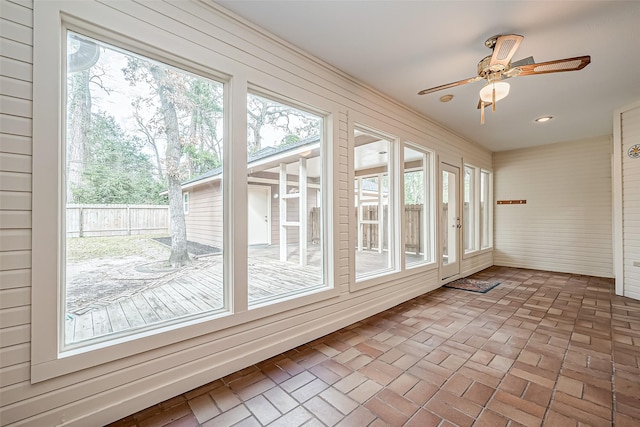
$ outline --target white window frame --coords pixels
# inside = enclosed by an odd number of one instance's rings
[[[493,171],[486,169],[480,169],[480,179],[481,181],[483,173],[487,175],[487,192],[486,211],[488,218],[487,242],[488,242],[487,246],[482,246],[483,235],[482,232],[482,223],[479,224],[480,234],[479,246],[481,252],[493,250],[493,230],[494,216],[493,183]],[[483,208],[480,204],[480,210]]]
[[[480,168],[468,163],[464,163],[463,172],[462,188],[464,189],[467,168],[471,170],[471,179],[469,192],[470,196],[468,215],[464,208],[462,213],[463,217],[463,224],[466,225],[468,220],[469,227],[465,226],[463,229],[463,249],[464,255],[476,254],[480,249],[480,232],[479,228],[480,224]],[[471,249],[467,249],[465,243],[469,239]],[[463,191],[463,207],[467,200],[465,200],[466,192]]]
[[[426,158],[423,157],[424,199],[424,213],[421,219],[424,229],[423,242],[426,259],[421,262],[407,266],[403,251],[402,263],[403,269],[408,270],[419,268],[424,266],[435,265],[436,261],[435,250],[436,237],[435,222],[435,155],[434,151],[417,144],[406,141],[402,145],[402,165],[404,165],[404,149],[408,148],[423,154]],[[404,219],[405,198],[404,195],[404,176],[405,170],[402,166],[402,182],[401,186],[402,192],[402,210]],[[404,229],[405,220],[402,221],[403,226],[401,247],[405,248],[405,239],[406,233]]]
[[[356,266],[356,252],[355,241],[351,243],[350,253],[352,254],[353,274],[354,279],[351,289],[356,290],[376,285],[393,279],[392,275],[403,270],[399,248],[403,241],[401,237],[402,223],[396,219],[401,218],[399,208],[405,204],[400,203],[400,197],[403,193],[400,188],[401,176],[401,169],[399,165],[402,159],[400,138],[385,132],[357,122],[350,130],[349,136],[352,156],[352,160],[350,165],[351,177],[349,184],[350,194],[355,195],[355,143],[354,132],[358,130],[368,133],[389,141],[388,158],[388,169],[387,174],[389,182],[388,213],[388,252],[391,265],[387,268],[367,275],[358,277],[355,270]],[[353,224],[355,236],[358,236],[358,222],[356,217]]]
[[[322,125],[320,139],[320,152],[322,168],[320,180],[321,218],[321,249],[323,261],[323,284],[295,293],[285,294],[271,298],[254,302],[248,304],[247,308],[252,311],[257,311],[271,306],[289,308],[294,308],[295,302],[306,296],[318,294],[323,294],[333,296],[339,291],[333,287],[334,281],[330,276],[333,263],[330,258],[329,247],[329,234],[330,230],[328,219],[333,211],[328,208],[334,205],[328,196],[330,192],[326,190],[330,184],[330,176],[331,170],[330,165],[334,162],[330,161],[331,151],[329,145],[332,114],[306,105],[294,99],[250,84],[247,90],[247,94],[254,95],[316,116],[322,119]],[[245,165],[244,183],[249,186],[248,178]],[[246,145],[242,148],[246,156]],[[269,223],[271,223],[271,212],[269,212]],[[271,244],[271,235],[268,242]]]
[[[32,291],[31,383],[36,383],[136,355],[132,362],[124,362],[119,366],[127,366],[203,344],[215,339],[208,334],[335,297],[340,293],[333,285],[337,277],[334,266],[339,258],[332,244],[338,237],[337,227],[329,229],[338,197],[328,197],[324,218],[326,246],[333,257],[327,260],[328,289],[251,311],[247,310],[246,272],[247,262],[242,246],[246,246],[246,151],[232,146],[230,134],[239,139],[246,134],[246,96],[249,79],[253,78],[260,87],[270,87],[293,98],[304,99],[325,110],[327,131],[325,172],[327,182],[325,194],[333,194],[338,182],[331,169],[337,161],[337,149],[333,149],[331,141],[338,138],[338,131],[333,122],[338,116],[338,108],[319,96],[209,49],[202,43],[190,43],[151,23],[144,24],[135,16],[126,16],[118,10],[102,3],[45,1],[34,4],[33,130]],[[224,250],[226,298],[229,311],[173,324],[161,324],[153,329],[64,351],[61,346],[62,329],[59,300],[60,288],[64,273],[61,262],[65,259],[61,236],[64,225],[61,196],[64,156],[61,146],[63,131],[65,70],[66,30],[71,30],[193,73],[225,83],[225,131],[223,180],[224,216],[224,238],[234,250]],[[117,365],[101,367],[103,373],[118,369]],[[179,52],[179,57],[167,52]]]

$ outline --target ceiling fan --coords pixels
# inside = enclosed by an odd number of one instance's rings
[[[478,76],[459,81],[422,90],[417,94],[422,95],[486,79],[486,84],[480,91],[480,100],[477,107],[481,110],[481,123],[484,124],[484,107],[492,105],[492,111],[496,110],[496,102],[508,96],[510,85],[503,80],[511,77],[544,74],[579,70],[587,66],[590,62],[590,55],[538,63],[534,63],[533,56],[512,63],[511,59],[525,36],[510,34],[508,35],[498,35],[491,37],[485,41],[485,46],[492,50],[492,54],[485,57],[478,64]]]

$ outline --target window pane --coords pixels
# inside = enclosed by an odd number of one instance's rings
[[[356,278],[359,279],[393,269],[393,243],[389,225],[393,210],[389,203],[390,199],[390,182],[389,178],[391,141],[363,131],[355,130],[354,168],[355,172],[355,207],[357,219],[356,266]]]
[[[247,178],[248,182],[248,282],[249,303],[254,304],[292,295],[325,286],[324,273],[322,214],[322,140],[323,119],[298,109],[249,93],[248,98]]]
[[[404,219],[405,241],[405,266],[409,267],[423,264],[432,260],[431,253],[432,244],[430,219],[431,215],[430,196],[429,191],[430,187],[429,182],[430,177],[429,166],[429,154],[409,147],[404,147]]]
[[[466,253],[477,249],[476,230],[476,214],[477,210],[475,198],[475,168],[468,166],[464,166],[464,210],[463,214],[464,226],[464,249]]]
[[[222,202],[220,181],[223,159],[223,85],[69,31],[67,35],[65,196],[66,210],[65,266],[63,275],[64,343],[74,344],[95,338],[130,332],[188,318],[224,308],[224,290],[222,282]]]
[[[486,171],[481,171],[480,212],[481,236],[481,248],[487,248],[492,246],[492,220],[490,215],[492,202],[490,198],[490,173]]]

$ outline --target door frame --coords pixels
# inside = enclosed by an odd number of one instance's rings
[[[438,184],[438,221],[439,225],[438,240],[438,260],[440,281],[444,284],[456,279],[460,276],[461,267],[460,263],[462,258],[461,237],[462,233],[461,210],[461,189],[460,185],[461,173],[461,167],[453,162],[449,162],[441,159],[439,163]],[[455,196],[456,196],[455,213],[456,223],[452,229],[455,230],[454,242],[456,247],[455,252],[456,259],[455,263],[443,264],[444,253],[443,248],[444,230],[442,225],[443,209],[443,179],[442,177],[445,170],[456,175]]]

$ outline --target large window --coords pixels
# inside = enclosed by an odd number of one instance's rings
[[[481,170],[480,199],[480,214],[481,236],[481,249],[489,248],[493,246],[493,217],[492,219],[493,212],[492,207],[493,205],[492,176],[491,172],[485,170]]]
[[[247,143],[248,225],[248,298],[249,306],[283,298],[325,286],[324,261],[322,184],[323,158],[323,119],[315,114],[254,94],[248,94],[247,119],[248,124]]]
[[[66,214],[66,234],[62,235],[63,258],[61,304],[63,346],[68,348],[139,331],[225,309],[225,294],[221,257],[224,246],[222,236],[216,234],[222,227],[221,185],[214,180],[203,186],[197,186],[199,178],[221,176],[223,161],[223,84],[73,32],[67,32],[67,43],[64,193],[62,206]],[[185,183],[190,183],[190,192],[184,192]]]
[[[395,248],[397,235],[390,230],[395,223],[394,219],[395,213],[393,203],[394,198],[391,178],[392,172],[394,142],[390,139],[365,130],[355,129],[354,135],[355,147],[354,151],[355,197],[355,210],[357,222],[357,236],[355,256],[356,279],[361,279],[393,271],[397,268],[395,264]]]
[[[404,206],[405,268],[421,265],[433,261],[433,247],[432,200],[432,178],[431,153],[417,147],[406,145],[404,149]]]
[[[464,229],[464,249],[465,253],[476,251],[478,248],[478,234],[477,219],[479,211],[477,192],[476,186],[477,182],[476,176],[478,168],[468,165],[464,165],[464,209],[463,213]]]
[[[492,217],[493,213],[492,206],[492,176],[491,172],[471,165],[465,165],[464,170],[464,210],[463,214],[464,224],[464,248],[465,254],[467,254],[490,248],[492,247],[492,235],[493,231],[492,222]]]

